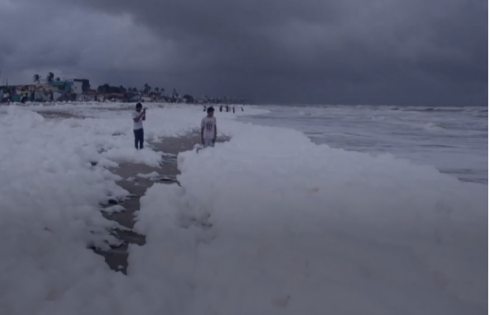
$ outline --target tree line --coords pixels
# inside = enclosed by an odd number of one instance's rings
[[[49,83],[52,82],[57,81],[57,82],[61,81],[60,77],[55,77],[55,76],[53,72],[49,72],[46,76],[45,81]],[[41,75],[37,74],[34,74],[33,77],[33,81],[38,84],[40,84],[41,80],[43,79]]]
[[[129,99],[137,96],[141,97],[144,96],[152,98],[156,100],[164,100],[170,102],[177,102],[194,103],[198,102],[203,103],[227,103],[231,102],[240,103],[244,103],[247,101],[226,97],[206,97],[203,99],[198,100],[189,94],[180,95],[174,87],[170,95],[165,94],[165,88],[161,87],[153,87],[146,83],[139,89],[135,87],[111,86],[108,82],[97,87],[96,92],[102,94],[124,94]],[[60,77],[56,77],[53,72],[48,72],[44,79],[38,74],[33,74],[33,81],[39,85],[43,80],[48,83],[61,81]],[[88,80],[81,80],[83,83],[83,92],[90,90],[90,84]]]

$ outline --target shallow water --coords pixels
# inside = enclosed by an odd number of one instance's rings
[[[316,143],[325,144],[337,148],[374,154],[389,153],[399,158],[407,159],[418,164],[435,166],[441,172],[453,175],[463,181],[488,184],[487,152],[488,144],[488,119],[486,107],[405,107],[383,106],[320,106],[264,106],[271,113],[251,116],[242,116],[240,120],[262,125],[286,127],[302,131]]]

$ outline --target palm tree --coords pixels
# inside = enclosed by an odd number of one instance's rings
[[[39,84],[41,79],[40,75],[36,74],[34,75],[33,76],[33,81],[38,84]]]
[[[56,77],[55,81],[60,82],[61,81],[60,77]]]
[[[47,82],[53,82],[55,77],[56,76],[52,73],[54,72],[49,72],[46,78]]]
[[[144,85],[143,91],[146,95],[147,94],[149,89],[149,86],[146,82]]]
[[[98,92],[101,93],[109,93],[110,91],[110,85],[106,83],[107,84],[100,85],[97,89]]]

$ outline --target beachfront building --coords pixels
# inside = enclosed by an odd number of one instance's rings
[[[88,89],[81,94],[77,94],[76,100],[82,102],[99,101],[98,95],[97,91]]]
[[[90,91],[91,91],[90,87],[90,81],[87,79],[73,79],[75,87],[76,92],[75,93],[77,94],[86,93]],[[77,91],[81,91],[80,93]]]
[[[52,91],[55,92],[62,94],[70,93],[72,88],[73,82],[71,81],[53,81],[48,83],[51,87]]]
[[[57,81],[49,82],[49,84],[53,93],[53,100],[77,100],[83,93],[84,84],[84,80],[78,79],[73,80]]]
[[[81,83],[75,85],[73,81],[53,81],[45,84],[37,84],[19,85],[5,86],[0,88],[1,89],[9,92],[11,102],[24,102],[28,101],[39,102],[43,102],[56,101],[61,99],[68,100],[72,99],[71,95],[74,95],[73,89],[74,87],[79,90],[81,95]]]
[[[44,102],[51,101],[52,99],[52,90],[50,85],[48,84],[44,84],[40,85],[34,85],[32,89],[33,93],[31,100],[35,102]]]
[[[27,85],[21,85],[1,86],[0,89],[2,92],[2,96],[0,99],[0,101],[5,101],[5,95],[9,95],[9,101],[12,102],[42,101],[48,100],[49,93],[50,89],[50,85],[39,85],[29,84]]]
[[[76,101],[81,102],[88,102],[95,101],[96,99],[96,95],[81,94],[76,96]]]
[[[71,93],[78,95],[76,96],[83,94],[83,86],[82,82],[75,80],[73,80],[71,89]]]

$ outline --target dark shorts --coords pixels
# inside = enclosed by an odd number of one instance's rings
[[[204,143],[203,146],[204,148],[209,147],[214,147],[214,143],[212,139],[204,139]]]

